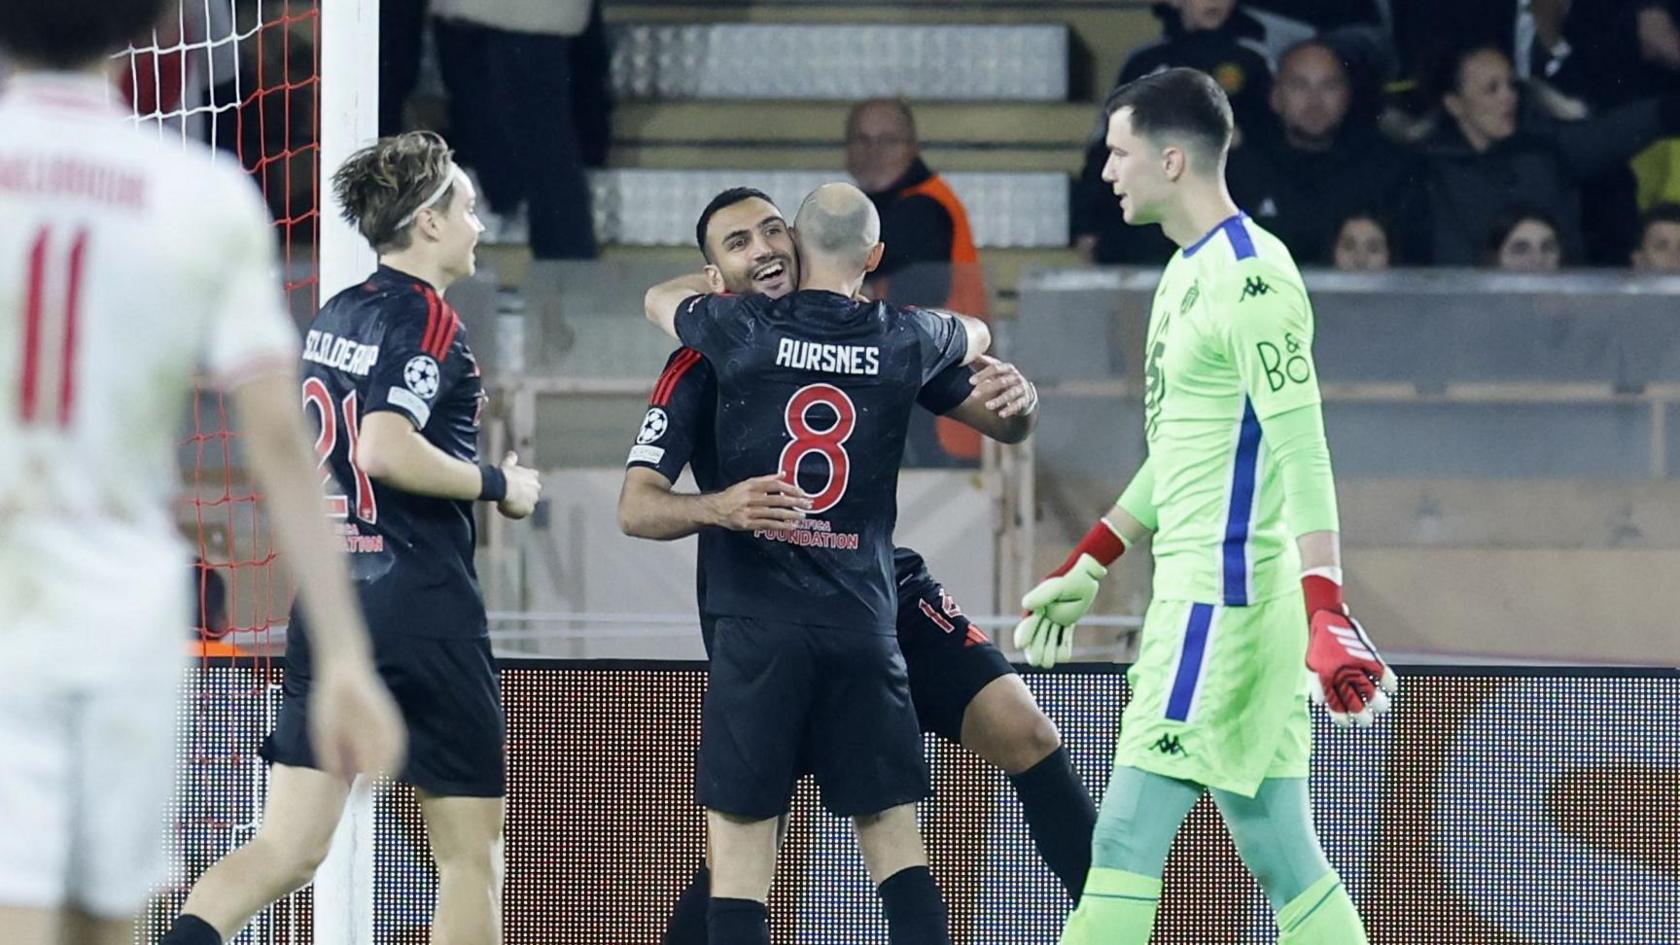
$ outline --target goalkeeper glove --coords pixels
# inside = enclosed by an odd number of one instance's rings
[[[1014,645],[1025,652],[1029,665],[1048,668],[1073,656],[1073,628],[1089,609],[1095,597],[1100,579],[1107,574],[1107,566],[1124,553],[1125,542],[1105,519],[1100,519],[1079,542],[1062,564],[1023,598],[1022,605],[1026,612],[1015,630]]]
[[[1321,573],[1309,573],[1301,579],[1309,620],[1309,644],[1306,658],[1313,702],[1325,705],[1334,723],[1342,728],[1355,724],[1365,728],[1390,707],[1389,695],[1397,692],[1397,678],[1379,654],[1360,624],[1348,614],[1339,582]]]

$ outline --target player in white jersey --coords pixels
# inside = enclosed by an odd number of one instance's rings
[[[0,44],[18,71],[0,95],[0,869],[0,943],[130,943],[134,916],[163,872],[163,819],[173,783],[176,726],[185,656],[179,638],[191,619],[184,575],[189,559],[168,508],[180,484],[172,453],[198,370],[220,378],[235,404],[245,461],[258,478],[279,543],[304,589],[327,677],[316,682],[316,750],[339,773],[395,768],[404,748],[401,721],[374,672],[342,558],[320,513],[323,498],[296,399],[298,339],[280,298],[272,233],[256,190],[236,166],[141,133],[115,107],[103,72],[108,53],[158,20],[164,0],[7,0],[0,4]]]

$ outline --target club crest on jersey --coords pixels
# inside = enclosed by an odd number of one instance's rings
[[[422,398],[428,400],[437,394],[440,382],[439,368],[435,360],[428,355],[417,355],[407,362],[403,371],[404,382],[410,391]]]
[[[658,441],[668,429],[668,417],[663,409],[656,407],[648,409],[635,441],[643,445]]]

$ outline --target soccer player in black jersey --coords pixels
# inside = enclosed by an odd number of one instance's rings
[[[913,550],[894,548],[898,636],[921,729],[967,747],[1011,777],[1040,854],[1076,900],[1089,865],[1094,809],[1085,787],[1074,772],[1056,730],[998,648],[970,622]],[[720,529],[788,529],[807,500],[775,473],[730,484],[719,477],[713,431],[717,387],[712,366],[693,349],[681,348],[672,354],[655,387],[630,455],[619,502],[621,527],[628,535],[667,541],[699,533],[697,576],[703,637],[710,652],[714,618],[704,607],[707,554]],[[733,188],[717,195],[700,215],[695,231],[711,289],[742,294],[758,292],[777,299],[791,292],[798,279],[798,264],[788,223],[766,194],[750,188]],[[952,367],[925,385],[917,402],[928,411],[953,417],[1000,442],[1015,443],[1027,437],[1036,418],[1036,392],[1012,365],[984,358],[985,368]],[[703,865],[678,901],[667,928],[664,945],[705,945],[709,872]],[[673,487],[685,465],[692,469],[700,494],[681,493]]]
[[[944,904],[927,868],[913,809],[929,786],[904,662],[897,645],[891,538],[896,516],[896,485],[910,412],[922,387],[943,369],[975,360],[990,342],[985,323],[965,316],[859,301],[855,293],[881,256],[878,215],[863,193],[847,183],[819,187],[803,204],[795,229],[801,263],[800,291],[781,297],[712,295],[705,275],[682,277],[649,289],[644,305],[649,319],[709,360],[717,375],[717,468],[726,482],[773,471],[805,492],[792,527],[720,532],[710,545],[704,609],[716,618],[697,772],[697,799],[707,810],[713,873],[707,932],[717,945],[770,942],[765,906],[775,859],[777,819],[786,812],[796,778],[809,766],[830,812],[854,819],[866,864],[880,891],[894,943],[948,943]]]
[[[334,296],[317,315],[305,339],[301,398],[306,413],[320,425],[316,448],[329,486],[325,514],[339,523],[378,662],[410,729],[410,752],[400,778],[416,787],[438,871],[440,889],[431,931],[435,942],[500,942],[505,723],[474,564],[474,501],[491,501],[509,519],[528,516],[540,495],[538,476],[510,453],[498,467],[477,463],[477,437],[485,393],[463,327],[442,293],[451,283],[472,273],[479,232],[473,189],[441,138],[430,133],[410,133],[377,142],[351,156],[333,179],[347,217],[379,252],[380,266],[367,280]],[[296,610],[290,621],[283,704],[264,755],[274,764],[263,822],[257,836],[202,875],[164,945],[220,945],[266,905],[309,882],[327,852],[351,785],[322,771],[306,740],[313,669],[308,629]]]

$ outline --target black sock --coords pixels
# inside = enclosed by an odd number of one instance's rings
[[[1028,770],[1009,777],[1021,802],[1033,839],[1040,856],[1065,887],[1077,905],[1091,864],[1092,838],[1096,820],[1096,811],[1088,792],[1072,768],[1066,749],[1063,745]]]
[[[662,945],[707,945],[708,906],[710,897],[710,876],[708,867],[702,865],[681,894],[668,921]]]
[[[751,900],[712,897],[709,902],[707,923],[709,939],[715,945],[771,945],[766,904]]]
[[[903,869],[882,882],[878,888],[887,920],[890,945],[950,945],[946,905],[926,865]]]
[[[170,929],[159,941],[158,945],[224,945],[221,937],[213,927],[199,917],[188,914],[182,914],[175,920]]]

